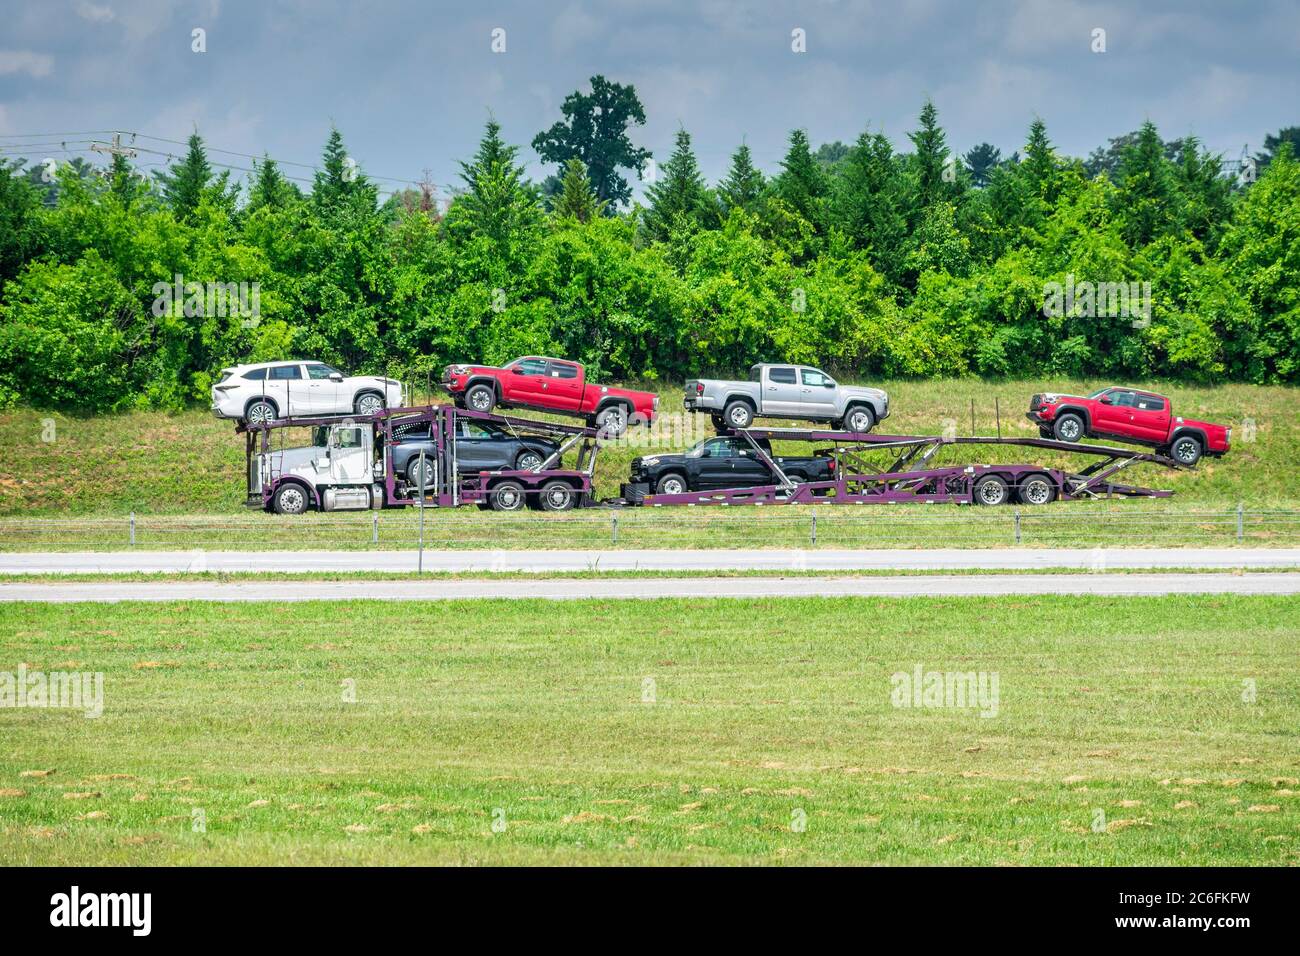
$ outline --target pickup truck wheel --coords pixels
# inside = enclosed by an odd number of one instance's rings
[[[539,498],[541,511],[552,512],[567,511],[574,507],[576,496],[573,487],[566,482],[560,481],[554,481],[545,485],[542,489]]]
[[[860,406],[853,406],[847,413],[844,420],[845,425],[850,432],[861,434],[870,432],[875,423],[872,411],[868,408]]]
[[[267,423],[278,418],[278,411],[272,401],[262,399],[253,402],[245,409],[245,419],[248,424],[258,425]]]
[[[726,422],[722,415],[716,412],[711,414],[710,418],[713,425],[718,431],[720,431],[726,428]]]
[[[383,410],[385,403],[383,397],[373,392],[365,392],[356,397],[354,403],[354,412],[360,416],[368,416],[377,414]]]
[[[986,475],[976,482],[973,490],[975,502],[982,505],[993,506],[1005,504],[1009,498],[1009,489],[1007,483],[1000,477],[996,475]]]
[[[273,497],[273,507],[276,513],[284,515],[296,515],[304,513],[307,509],[309,502],[307,493],[302,487],[294,483],[285,483],[278,488]]]
[[[610,438],[618,438],[626,431],[628,420],[628,413],[625,406],[616,404],[608,406],[600,411],[595,417],[595,425],[601,433],[601,437]]]
[[[1079,441],[1085,437],[1085,428],[1083,419],[1079,415],[1072,413],[1066,413],[1057,417],[1053,429],[1053,433],[1056,439],[1060,441],[1073,443]]]
[[[1189,467],[1194,466],[1202,456],[1203,452],[1201,442],[1196,437],[1189,435],[1184,435],[1175,439],[1170,448],[1170,456],[1180,464]]]
[[[1056,498],[1057,490],[1054,482],[1045,474],[1032,474],[1021,480],[1017,492],[1017,496],[1022,503],[1035,506],[1049,504]]]
[[[496,397],[494,389],[490,385],[479,384],[470,388],[466,394],[465,401],[468,408],[479,412],[490,413],[496,405]]]
[[[527,471],[539,466],[544,460],[540,454],[531,450],[526,450],[517,457],[515,464],[516,470]]]
[[[494,486],[489,493],[491,508],[496,511],[511,512],[522,510],[526,503],[526,497],[523,486],[519,482],[505,481]]]
[[[731,428],[744,429],[749,427],[753,420],[754,410],[748,403],[742,400],[733,400],[726,405],[724,412],[725,421]]]
[[[662,476],[658,481],[655,488],[656,494],[682,494],[688,491],[687,484],[683,476],[674,473]]]

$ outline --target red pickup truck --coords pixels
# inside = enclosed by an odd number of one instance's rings
[[[1068,442],[1078,442],[1090,437],[1104,437],[1152,446],[1161,454],[1167,454],[1182,465],[1194,466],[1204,454],[1220,458],[1229,450],[1231,434],[1230,427],[1173,416],[1169,398],[1130,387],[1106,387],[1084,397],[1045,393],[1032,396],[1027,417],[1038,425],[1042,436]]]
[[[575,362],[545,357],[525,356],[500,367],[458,364],[446,366],[440,383],[454,396],[457,405],[486,413],[496,408],[518,407],[570,414],[585,418],[589,426],[597,427],[610,437],[621,436],[629,423],[650,424],[657,413],[659,398],[655,393],[594,384],[586,381],[584,366]]]

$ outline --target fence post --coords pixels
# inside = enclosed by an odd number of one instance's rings
[[[135,546],[136,542],[136,520],[134,510],[130,514],[130,523],[129,542],[131,546]]]
[[[617,545],[618,541],[618,519],[617,514],[611,514],[611,545]]]
[[[811,517],[811,543],[814,547],[817,542],[817,515],[815,511],[813,511]]]
[[[378,511],[372,511],[372,544],[377,544],[379,541],[379,534]]]
[[[1017,508],[1014,511],[1014,534],[1015,544],[1019,545],[1021,542],[1021,530],[1020,513]]]
[[[1244,503],[1239,502],[1237,508],[1237,539],[1239,543],[1244,539]]]

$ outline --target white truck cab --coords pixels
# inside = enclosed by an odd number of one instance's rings
[[[376,482],[383,472],[381,462],[376,462],[373,427],[367,423],[361,424],[345,421],[312,427],[312,445],[258,452],[253,458],[250,479],[250,494],[260,495],[265,487],[273,487],[272,505],[279,514],[298,514],[314,504],[321,510],[363,510],[382,505],[383,495]]]

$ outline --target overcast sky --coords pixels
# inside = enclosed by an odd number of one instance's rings
[[[371,176],[417,181],[426,168],[437,183],[458,183],[456,161],[472,154],[488,114],[495,115],[537,179],[547,172],[528,145],[535,134],[557,120],[562,99],[596,73],[636,86],[649,120],[632,138],[664,161],[679,123],[691,133],[705,175],[716,181],[742,138],[768,171],[780,161],[790,128],[805,127],[813,143],[852,139],[867,126],[882,130],[902,149],[925,97],[933,98],[951,146],[963,151],[985,139],[1008,153],[1020,147],[1032,117],[1041,116],[1059,150],[1078,156],[1151,118],[1167,139],[1191,133],[1234,159],[1245,143],[1257,151],[1265,134],[1300,121],[1300,2],[1282,0],[1101,3],[1042,0],[983,2],[848,0],[745,2],[738,0],[552,0],[484,0],[462,3],[334,0],[0,0],[0,143],[10,150],[27,134],[59,134],[29,143],[69,140],[69,149],[85,148],[85,131],[120,129],[183,141],[196,125],[210,147],[315,164],[331,123],[340,128],[350,153]],[[192,52],[194,29],[206,30],[206,53]],[[68,156],[41,144],[29,149],[35,158]],[[505,52],[492,52],[492,31],[504,29]],[[806,53],[791,50],[796,28],[806,35]],[[213,152],[212,159],[247,166],[247,159]],[[1093,52],[1096,29],[1104,30],[1105,52]],[[176,150],[155,140],[137,140],[136,146]],[[142,152],[141,163],[166,162],[166,156]],[[287,166],[285,172],[310,177],[311,170]]]

